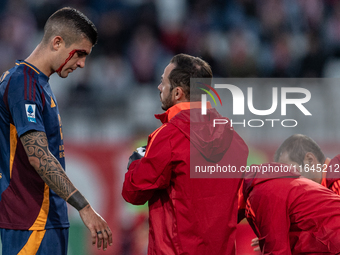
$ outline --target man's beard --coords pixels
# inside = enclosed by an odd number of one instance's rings
[[[161,108],[165,111],[167,110],[174,105],[173,101],[172,100],[172,93],[169,93],[169,94],[165,99],[161,101],[162,103],[162,104]]]

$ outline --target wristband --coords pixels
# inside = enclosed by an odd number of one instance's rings
[[[71,205],[76,209],[79,211],[89,204],[89,203],[85,197],[77,190],[67,199],[67,202]]]

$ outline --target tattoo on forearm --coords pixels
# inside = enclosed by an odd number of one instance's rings
[[[20,138],[22,143],[29,158],[35,162],[34,165],[35,169],[48,186],[62,198],[67,201],[70,196],[76,189],[67,176],[61,165],[48,149],[48,143],[46,135],[44,132],[40,132],[34,131],[24,135]]]

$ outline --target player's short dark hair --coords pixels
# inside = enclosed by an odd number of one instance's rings
[[[321,149],[317,143],[311,138],[305,135],[301,134],[294,134],[285,140],[277,150],[274,156],[274,161],[277,162],[282,154],[286,152],[288,155],[290,160],[294,162],[296,162],[300,165],[304,165],[303,161],[305,157],[305,155],[309,152],[314,154],[318,161],[322,164],[324,163],[325,159],[325,157]]]
[[[88,18],[80,11],[70,7],[65,7],[60,9],[51,15],[47,21],[44,28],[44,36],[42,42],[47,44],[50,39],[55,36],[61,36],[65,42],[66,46],[67,47],[81,39],[86,38],[94,45],[97,43],[97,36],[98,38],[97,30],[95,26],[92,21]]]
[[[176,87],[181,87],[185,94],[186,100],[200,100],[201,91],[197,89],[197,90],[193,89],[190,92],[190,78],[212,78],[213,74],[210,65],[205,61],[198,57],[194,57],[186,54],[181,53],[181,54],[176,55],[171,59],[170,63],[174,63],[175,67],[169,74],[169,80],[171,85],[170,92]]]

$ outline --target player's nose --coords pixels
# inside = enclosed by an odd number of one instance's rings
[[[82,59],[78,61],[77,64],[78,67],[83,68],[85,67],[85,59]]]

